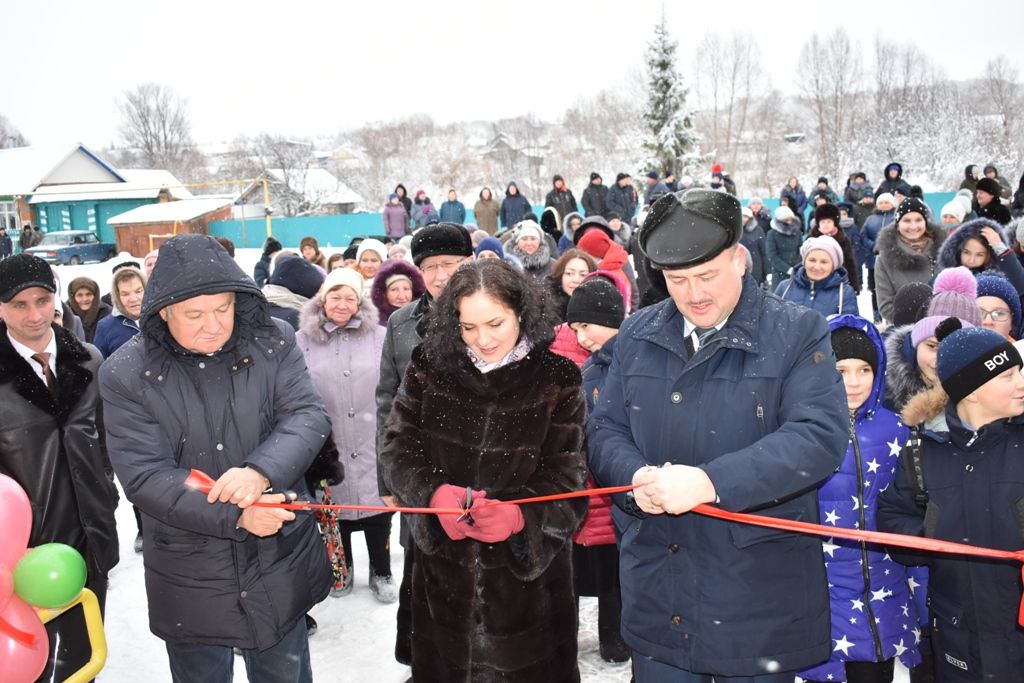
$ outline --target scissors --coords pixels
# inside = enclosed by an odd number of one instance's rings
[[[464,521],[472,527],[475,523],[471,514],[471,510],[473,502],[473,492],[471,488],[467,486],[466,489],[466,494],[465,503],[463,507],[463,513],[457,518],[456,523]]]

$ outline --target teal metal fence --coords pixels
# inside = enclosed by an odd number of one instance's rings
[[[356,214],[272,218],[272,233],[287,248],[296,248],[303,237],[310,236],[316,238],[321,247],[340,248],[347,247],[353,237],[384,234],[382,213],[358,213]],[[259,219],[245,220],[214,221],[209,225],[213,236],[229,238],[239,248],[261,248],[267,236],[265,222]],[[931,209],[937,223],[942,206],[950,201],[955,192],[925,194],[925,200]],[[773,211],[780,203],[776,198],[764,198],[764,205]],[[467,223],[475,222],[472,211],[467,209]],[[540,217],[543,205],[534,205],[534,213]]]

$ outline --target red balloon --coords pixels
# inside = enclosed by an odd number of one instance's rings
[[[0,562],[0,614],[4,611],[14,591],[14,584],[12,572],[6,565]]]
[[[0,563],[10,568],[15,567],[18,561],[26,551],[32,524],[32,512],[28,497],[20,485],[13,479],[0,473]]]
[[[12,683],[30,683],[36,680],[42,672],[48,659],[49,645],[46,630],[34,609],[16,596],[12,596],[5,610],[0,613],[0,669],[3,673],[3,680]],[[25,640],[31,640],[31,644],[25,644]]]

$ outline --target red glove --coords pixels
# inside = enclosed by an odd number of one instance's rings
[[[429,502],[430,508],[465,508],[466,488],[448,484],[444,484],[435,491]],[[455,514],[437,513],[436,517],[449,538],[454,541],[464,540],[467,536],[467,530],[472,528],[468,521],[468,517]]]
[[[521,531],[524,527],[524,519],[519,506],[514,504],[496,504],[500,501],[486,499],[484,495],[474,494],[474,503],[471,510],[474,524],[465,530],[465,535],[476,540],[487,543],[495,543],[507,540],[512,535]]]

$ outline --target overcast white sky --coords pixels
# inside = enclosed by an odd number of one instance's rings
[[[530,112],[553,119],[581,96],[623,84],[642,65],[643,51],[663,6],[661,0],[567,1],[536,0],[412,2],[406,0],[313,2],[298,0],[141,2],[137,0],[5,2],[0,81],[0,111],[36,145],[80,141],[100,150],[117,138],[116,95],[147,80],[166,83],[188,100],[195,140],[212,143],[262,131],[297,136],[329,134],[368,122],[424,112],[442,121],[500,118]],[[706,32],[755,31],[773,85],[794,92],[799,48],[812,32],[827,34],[841,24],[868,50],[876,32],[887,39],[914,42],[954,79],[977,78],[989,58],[1002,53],[1024,72],[1024,2],[1001,0],[972,6],[950,0],[896,3],[706,0],[665,3],[669,24],[680,45],[680,67],[684,74],[692,69],[695,45]]]

